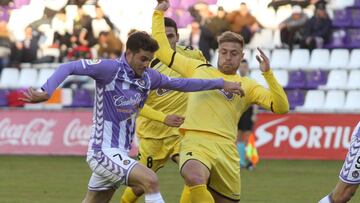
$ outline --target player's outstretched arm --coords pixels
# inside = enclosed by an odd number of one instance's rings
[[[155,9],[153,16],[152,23],[152,34],[154,38],[158,43],[160,48],[155,54],[157,58],[169,67],[173,69],[184,77],[192,77],[193,74],[197,67],[204,64],[204,62],[199,60],[189,58],[182,55],[178,53],[171,49],[170,45],[166,36],[165,30],[164,19],[164,13],[170,5],[167,1],[161,1]]]
[[[80,60],[62,64],[61,64],[57,70],[50,76],[46,82],[41,88],[43,92],[36,91],[31,88],[24,92],[23,93],[23,97],[18,99],[26,102],[35,103],[42,102],[47,100],[46,95],[50,97],[56,88],[70,75],[80,75],[89,76],[97,81],[97,82],[105,84],[111,81],[114,76],[115,76],[116,72],[116,62],[112,60]]]
[[[270,68],[270,62],[268,58],[261,49],[258,48],[260,55],[256,56],[257,59],[260,65],[260,69],[269,87],[269,91],[260,85],[254,84],[250,92],[250,97],[251,103],[255,103],[278,114],[283,114],[289,112],[289,105],[287,97],[285,92],[281,85],[277,81],[272,72]]]
[[[158,111],[149,106],[150,105],[145,104],[143,108],[141,110],[139,114],[139,115],[151,120],[153,120],[161,122],[171,127],[179,127],[184,121],[184,117],[176,115],[167,115],[160,111]]]
[[[184,92],[192,92],[209,90],[218,89],[223,89],[228,92],[229,92],[243,96],[244,92],[241,87],[239,83],[224,81],[223,79],[195,79],[189,78],[191,79],[185,78],[170,78],[152,69],[148,69],[149,76],[151,81],[151,85],[150,89],[156,89],[161,88],[179,91]]]
[[[145,104],[143,108],[140,110],[139,115],[144,117],[148,119],[158,121],[163,123],[165,120],[166,116],[167,115],[160,111],[158,111],[156,110],[149,106],[150,105]]]

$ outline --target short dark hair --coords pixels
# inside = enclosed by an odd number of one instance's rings
[[[248,65],[248,61],[246,59],[242,59],[241,62],[242,63],[247,63]]]
[[[152,38],[149,34],[143,31],[137,31],[129,35],[128,39],[126,43],[126,49],[127,49],[135,53],[139,52],[140,50],[141,49],[145,51],[156,52],[159,48],[159,46],[156,40]]]
[[[167,17],[164,18],[165,27],[173,27],[175,29],[176,33],[177,34],[178,34],[178,30],[176,22],[172,19]]]

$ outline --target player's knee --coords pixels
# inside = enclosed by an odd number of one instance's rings
[[[159,186],[158,179],[156,175],[153,171],[152,171],[148,173],[144,181],[143,180],[143,184],[145,192],[145,193],[154,192],[158,192],[159,188]]]
[[[204,174],[200,173],[195,173],[197,172],[191,173],[185,173],[187,172],[183,173],[183,176],[186,183],[186,185],[193,186],[202,184],[206,184],[207,182],[207,178]]]

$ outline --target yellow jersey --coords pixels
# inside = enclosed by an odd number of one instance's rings
[[[185,116],[185,114],[187,103],[187,93],[169,90],[167,89],[158,89],[150,92],[144,107],[141,111],[140,115],[137,119],[136,124],[137,125],[136,130],[138,137],[143,138],[149,138],[160,139],[174,135],[179,135],[178,128],[170,127],[164,124],[160,119],[164,119],[166,115],[175,114],[181,116]],[[177,78],[182,77],[179,73],[169,68],[164,64],[155,58],[151,63],[150,67],[159,72],[170,77]],[[181,46],[177,46],[176,51],[188,57],[200,60],[206,62],[205,58],[199,50],[194,50],[190,47]],[[154,119],[154,117],[158,116],[158,119]]]
[[[275,113],[284,113],[288,112],[289,108],[287,97],[282,87],[276,80],[271,70],[263,73],[264,76],[269,86],[269,90],[265,88],[253,80],[246,77],[242,77],[238,75],[226,75],[214,68],[209,68],[210,65],[198,60],[188,58],[172,50],[166,37],[163,16],[164,18],[164,12],[156,10],[153,16],[152,34],[159,44],[160,48],[156,53],[156,57],[183,76],[189,78],[200,78],[204,79],[223,78],[227,81],[240,82],[246,96],[242,97],[219,90],[214,90],[189,93],[188,103],[185,121],[179,130],[184,131],[202,131],[214,133],[235,142],[236,138],[237,126],[238,121],[242,113],[252,104],[257,104],[266,109],[271,110]]]

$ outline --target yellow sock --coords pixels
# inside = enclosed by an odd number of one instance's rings
[[[190,196],[190,191],[189,186],[185,185],[184,186],[181,196],[180,201],[180,203],[191,203]]]
[[[207,186],[204,184],[200,185],[198,185],[196,186],[190,187],[190,196],[191,202],[196,203],[215,203],[215,202],[211,194],[207,189]]]
[[[127,187],[124,191],[124,192],[121,198],[120,203],[136,203],[136,202],[139,197],[135,195],[132,189],[130,188],[132,187]]]

